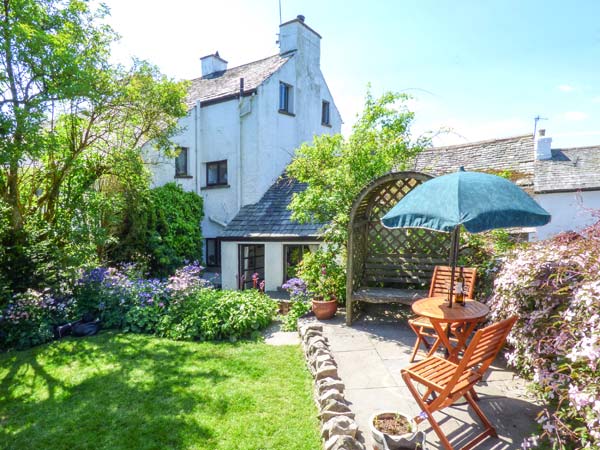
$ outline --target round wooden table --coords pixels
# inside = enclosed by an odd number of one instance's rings
[[[488,306],[474,300],[466,299],[464,306],[454,303],[451,309],[445,297],[429,297],[413,302],[412,309],[415,314],[428,318],[440,339],[448,351],[448,358],[453,361],[457,361],[459,352],[466,347],[466,342],[476,326],[489,312]],[[446,329],[452,332],[456,336],[457,342],[456,346],[452,344]],[[442,324],[450,324],[446,328]],[[451,326],[455,324],[460,326]]]

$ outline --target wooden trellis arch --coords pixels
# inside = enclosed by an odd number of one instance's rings
[[[410,304],[419,298],[426,297],[434,266],[447,264],[451,245],[451,234],[422,229],[388,229],[383,226],[380,219],[409,192],[420,184],[432,178],[430,175],[417,172],[394,172],[378,178],[363,189],[354,202],[350,215],[348,247],[346,297],[347,323],[350,324],[358,311],[360,302],[381,303],[401,303]]]

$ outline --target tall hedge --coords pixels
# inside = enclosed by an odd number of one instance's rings
[[[146,263],[151,274],[158,276],[164,276],[172,273],[178,267],[184,265],[185,261],[201,260],[203,244],[201,229],[201,222],[204,215],[202,198],[194,192],[187,192],[175,183],[168,183],[163,186],[151,189],[148,193],[133,200],[126,215],[120,239],[111,253],[112,259],[116,261],[140,261]]]

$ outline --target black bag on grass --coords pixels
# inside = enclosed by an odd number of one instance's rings
[[[89,322],[84,322],[80,321],[72,324],[72,335],[77,337],[90,336],[97,334],[100,329],[100,324],[99,320]]]

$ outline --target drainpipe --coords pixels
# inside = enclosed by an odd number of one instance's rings
[[[238,107],[238,114],[239,118],[238,127],[238,157],[239,159],[238,164],[237,182],[238,184],[237,197],[238,212],[242,206],[242,171],[243,167],[242,148],[242,121],[241,108],[243,99],[244,83],[244,79],[240,77],[240,87]]]
[[[195,132],[195,145],[196,149],[195,156],[195,167],[196,189],[196,193],[200,196],[200,178],[199,176],[201,160],[200,155],[200,147],[201,129],[200,114],[201,102],[197,99],[195,107],[195,124],[194,128]]]

